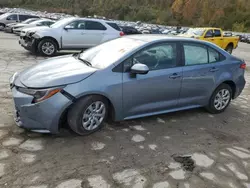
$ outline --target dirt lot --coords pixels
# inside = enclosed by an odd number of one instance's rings
[[[34,56],[19,47],[16,36],[0,32],[0,143],[0,188],[19,188],[91,188],[183,188],[210,188],[214,187],[233,188],[250,188],[250,180],[250,90],[249,85],[250,73],[246,73],[247,85],[242,95],[232,103],[226,112],[218,115],[211,115],[202,109],[191,110],[118,123],[107,124],[103,130],[87,137],[79,137],[67,130],[63,130],[59,135],[44,135],[28,132],[15,126],[12,113],[12,101],[8,83],[9,77],[15,72],[37,63],[44,58]],[[250,44],[240,44],[234,54],[244,59],[250,63]]]

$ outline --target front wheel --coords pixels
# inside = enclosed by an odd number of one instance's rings
[[[70,109],[67,116],[69,126],[74,132],[80,135],[88,135],[95,132],[100,129],[102,128],[103,124],[107,117],[108,111],[108,103],[106,99],[100,96],[96,96],[94,95],[92,96],[88,96],[84,98],[77,101]]]
[[[55,55],[57,51],[57,46],[55,42],[53,40],[49,39],[44,39],[40,41],[38,45],[38,51],[41,55],[45,56],[49,56],[50,57]]]
[[[229,105],[231,101],[232,97],[232,90],[230,86],[226,84],[221,84],[213,93],[210,99],[209,104],[207,107],[207,110],[211,113],[215,114],[220,113],[226,110],[226,109]]]

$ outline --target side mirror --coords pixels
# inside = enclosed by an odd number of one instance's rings
[[[135,64],[131,67],[130,72],[134,74],[147,74],[149,71],[149,69],[147,65],[138,63],[136,64]]]
[[[66,30],[73,28],[69,25],[68,25],[64,27],[65,30],[68,31]]]

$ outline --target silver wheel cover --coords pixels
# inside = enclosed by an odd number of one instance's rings
[[[104,103],[100,101],[95,101],[97,102],[93,102],[85,111],[83,115],[82,121],[82,125],[86,130],[91,131],[99,127],[100,125],[103,121],[105,117],[106,113],[106,108]]]

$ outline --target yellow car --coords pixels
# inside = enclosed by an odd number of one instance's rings
[[[189,37],[207,41],[211,42],[224,49],[229,53],[231,54],[233,50],[233,49],[237,48],[239,40],[239,37],[237,36],[223,36],[223,32],[222,29],[218,28],[190,28],[188,31],[183,34],[178,35],[180,36]]]

